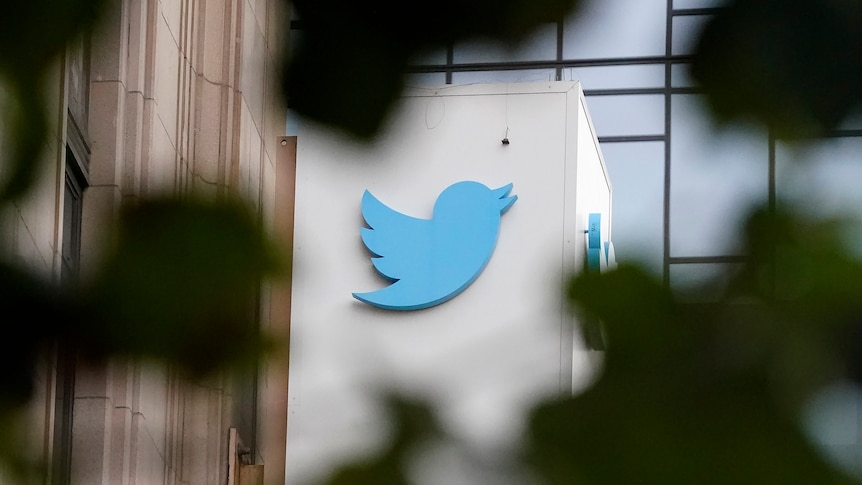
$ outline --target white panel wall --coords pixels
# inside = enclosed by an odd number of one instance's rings
[[[298,124],[296,208],[287,463],[288,483],[298,483],[332,465],[329,460],[371,449],[384,438],[385,425],[372,399],[376,390],[393,387],[431,399],[440,409],[446,425],[465,439],[489,445],[506,444],[520,432],[522,414],[535,400],[582,385],[591,373],[588,355],[571,332],[572,318],[567,314],[561,293],[564,282],[583,262],[587,212],[603,212],[603,227],[610,228],[610,187],[578,82],[541,82],[533,83],[450,86],[408,92],[383,136],[366,145],[302,121]],[[503,216],[496,251],[481,276],[461,294],[439,306],[411,312],[383,311],[355,300],[350,293],[376,290],[389,284],[375,270],[360,238],[362,194],[366,189],[394,209],[415,217],[430,218],[435,198],[447,185],[464,180],[474,180],[495,188],[511,183],[518,200]],[[510,145],[500,143],[507,135]]]

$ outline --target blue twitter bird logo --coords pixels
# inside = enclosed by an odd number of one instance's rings
[[[477,278],[490,259],[498,238],[502,216],[517,199],[517,195],[509,196],[512,184],[493,190],[478,182],[462,181],[447,187],[438,197],[434,206],[432,219],[415,218],[398,212],[386,206],[366,190],[362,199],[362,215],[370,228],[361,228],[361,237],[365,245],[374,255],[372,262],[378,272],[391,281],[391,285],[376,291],[352,294],[356,299],[377,307],[393,310],[414,310],[427,308],[444,302],[459,294]]]

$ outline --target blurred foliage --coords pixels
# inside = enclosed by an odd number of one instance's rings
[[[850,115],[859,112],[862,101],[862,3],[854,0],[732,0],[707,23],[698,40],[691,72],[694,79],[705,91],[713,113],[720,122],[752,120],[770,127],[776,136],[793,139],[821,135],[835,128]]]
[[[255,216],[239,201],[208,202],[192,199],[153,199],[125,207],[119,216],[119,224],[107,257],[94,272],[77,285],[56,285],[9,262],[0,262],[0,307],[5,308],[3,321],[13,336],[0,356],[0,362],[10,371],[0,387],[0,427],[7,435],[15,433],[15,417],[34,394],[33,383],[40,365],[60,346],[92,364],[101,364],[116,356],[164,362],[189,379],[202,379],[220,370],[253,363],[275,345],[258,331],[254,308],[256,291],[263,280],[277,275],[285,268],[282,256],[262,231]],[[16,470],[32,473],[37,469],[23,461],[21,446],[0,447],[0,456],[16,464]]]
[[[348,464],[333,471],[332,475],[326,478],[322,485],[363,485],[367,484],[390,485],[407,485],[413,482],[409,478],[408,467],[411,455],[426,442],[441,437],[442,431],[432,409],[428,404],[399,395],[396,390],[393,392],[381,392],[384,401],[383,406],[390,420],[391,428],[388,442],[377,454],[367,459]]]
[[[160,360],[191,379],[201,379],[221,369],[253,363],[273,346],[257,329],[255,298],[261,282],[285,269],[281,254],[263,232],[256,216],[242,200],[204,201],[186,193],[184,199],[147,199],[122,209],[108,257],[78,285],[59,285],[21,266],[12,254],[0,254],[0,305],[4,310],[3,322],[9,337],[0,361],[9,371],[0,388],[0,430],[6,438],[0,448],[0,469],[26,482],[42,473],[41,465],[29,462],[18,437],[31,431],[20,427],[22,411],[34,394],[34,378],[58,347],[98,364],[114,357]],[[96,26],[105,9],[113,6],[109,0],[42,0],[34,2],[12,2],[4,6],[0,22],[0,121],[4,151],[0,157],[0,210],[12,209],[33,187],[40,172],[48,125],[44,94],[56,88],[49,84],[67,45]]]
[[[716,286],[705,284],[702,295],[693,287],[684,300],[637,265],[623,264],[608,273],[583,272],[573,277],[566,288],[574,309],[586,316],[597,318],[604,328],[607,348],[599,378],[584,391],[539,402],[530,410],[522,454],[515,458],[530,466],[544,485],[641,483],[646,484],[860,484],[861,477],[836,465],[812,441],[801,424],[808,405],[829,385],[849,381],[862,386],[862,263],[851,254],[844,220],[809,219],[790,212],[756,208],[747,220],[744,245],[752,250],[746,264],[719,278],[727,282],[719,296],[705,294]],[[385,463],[389,450],[362,463]],[[355,463],[339,471],[355,476]],[[327,483],[390,483],[371,480]],[[417,446],[418,440],[404,446]]]
[[[849,378],[860,356],[854,352],[839,352],[836,346],[857,331],[862,311],[859,298],[862,281],[862,263],[847,257],[842,235],[835,232],[832,221],[809,220],[763,209],[754,212],[748,220],[747,247],[753,248],[747,263],[732,278],[717,301],[697,304],[681,302],[636,267],[621,265],[617,271],[602,275],[587,273],[575,278],[567,290],[580,308],[601,318],[607,328],[608,346],[602,378],[582,394],[539,405],[531,415],[529,458],[549,484],[660,483],[781,483],[786,484],[857,483],[856,478],[834,468],[811,443],[799,424],[806,404],[827,384]],[[836,290],[836,278],[847,291]]]
[[[719,300],[708,303],[687,303],[636,266],[623,265],[606,274],[582,273],[566,287],[574,309],[602,324],[607,356],[600,378],[585,392],[537,404],[530,414],[521,460],[546,484],[669,483],[720,483],[853,484],[860,480],[828,462],[803,433],[799,417],[817,391],[845,379],[862,386],[862,264],[847,247],[846,221],[809,219],[789,211],[761,208],[753,211],[745,228],[749,257],[741,269],[731,275]],[[193,199],[148,200],[123,209],[109,257],[80,286],[60,288],[0,255],[0,299],[7,328],[16,330],[0,357],[9,371],[0,390],[0,430],[12,433],[18,411],[33,396],[33,378],[40,361],[61,342],[97,362],[117,355],[161,359],[198,378],[226,364],[258,356],[268,345],[254,327],[253,297],[259,282],[284,266],[247,207],[237,201],[205,202]],[[478,36],[515,44],[542,24],[557,21],[587,3],[579,0],[445,0],[423,10],[388,1],[365,3],[336,0],[295,0],[303,35],[286,61],[283,86],[287,102],[298,114],[367,140],[374,138],[400,94],[408,63],[418,55]],[[707,23],[696,46],[691,72],[720,124],[754,120],[780,138],[796,139],[827,133],[859,109],[862,80],[862,3],[854,0],[731,0]],[[10,204],[34,185],[46,126],[41,87],[50,68],[67,43],[94,25],[107,2],[102,0],[45,0],[7,4],[0,20],[0,73],[4,144],[0,204]],[[429,405],[393,396],[388,407],[393,425],[389,443],[378,454],[338,469],[325,479],[328,485],[412,483],[406,464],[410,453],[428,439],[446,439]],[[0,451],[16,469],[24,469],[14,439],[6,439]]]
[[[859,113],[862,101],[862,2],[851,0],[723,0],[720,10],[709,18],[697,41],[690,72],[696,83],[703,88],[716,122],[754,121],[771,128],[774,135],[792,140],[825,134],[839,126],[850,115]],[[292,110],[309,119],[318,121],[363,139],[373,139],[403,88],[404,75],[411,59],[477,36],[514,46],[541,25],[554,22],[580,10],[589,0],[500,1],[476,0],[465,2],[442,1],[427,9],[407,9],[394,2],[357,3],[346,0],[298,0],[293,3],[302,27],[284,76],[284,93]]]
[[[163,359],[195,379],[234,361],[247,361],[271,346],[256,330],[254,322],[254,293],[262,280],[275,275],[284,266],[276,249],[265,237],[255,219],[245,206],[235,202],[210,202],[154,199],[124,208],[111,254],[99,267],[96,273],[78,285],[53,285],[13,264],[5,263],[0,266],[0,304],[7,312],[4,322],[17,331],[16,344],[0,355],[7,367],[23,370],[9,376],[0,390],[0,402],[22,403],[31,396],[33,372],[38,359],[60,341],[77,349],[83,358],[99,361],[117,355]]]
[[[288,105],[299,115],[340,129],[360,139],[370,140],[377,133],[400,94],[409,62],[417,56],[462,41],[477,37],[495,40],[514,46],[541,25],[556,22],[580,6],[582,0],[441,0],[426,8],[412,8],[395,0],[380,0],[373,2],[357,2],[349,0],[294,0],[293,5],[302,25],[302,33],[295,46],[284,79],[284,90]]]
[[[84,285],[77,300],[88,303],[91,316],[85,320],[88,326],[81,329],[86,338],[77,345],[93,356],[103,358],[117,352],[158,357],[178,365],[194,377],[200,377],[223,365],[256,357],[269,346],[255,330],[254,314],[255,294],[261,281],[283,266],[275,247],[266,238],[252,213],[238,201],[217,203],[192,200],[148,200],[137,206],[126,207],[121,215],[116,247],[90,283]]]
[[[744,228],[748,257],[743,267],[707,283],[703,288],[687,288],[685,300],[636,266],[624,265],[608,274],[581,273],[567,287],[571,304],[585,321],[601,321],[607,356],[599,379],[583,393],[540,403],[531,411],[522,459],[545,484],[674,483],[860,484],[859,477],[833,464],[805,433],[801,422],[807,405],[826,387],[848,379],[862,386],[862,265],[847,245],[848,221],[808,219],[788,209],[754,208]],[[764,126],[777,138],[796,141],[830,133],[859,111],[862,94],[862,2],[847,0],[730,0],[706,23],[696,44],[691,73],[704,94],[717,126],[740,123]],[[393,24],[374,9],[327,2],[296,2],[304,31],[285,84],[289,103],[299,114],[365,138],[374,137],[399,90],[404,66],[414,54],[477,34],[511,39],[508,23],[485,12],[478,22],[469,8],[457,15],[443,7]],[[333,476],[352,479],[326,483],[403,483],[403,475],[391,482],[389,472],[374,475],[368,464],[390,463],[391,449],[374,458],[347,466]],[[456,22],[446,34],[435,30],[439,11]],[[724,290],[716,301],[706,295],[721,284]],[[508,16],[508,5],[493,5],[497,13]],[[457,23],[463,18],[468,23],[466,32]]]
[[[3,177],[0,181],[0,203],[22,197],[34,182],[39,170],[45,133],[48,127],[43,97],[47,73],[71,40],[93,27],[107,4],[107,0],[41,0],[30,2],[6,2],[0,21],[0,96],[0,110],[3,114],[0,123],[7,135],[3,138],[12,146],[3,157]]]

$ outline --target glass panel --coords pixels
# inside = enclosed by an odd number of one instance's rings
[[[672,100],[670,233],[671,233],[671,256],[713,256],[743,253],[744,248],[736,247],[740,242],[740,224],[753,204],[768,199],[768,146],[765,134],[752,131],[718,131],[712,127],[700,103],[701,99],[699,95],[675,95]]]
[[[839,129],[850,130],[857,130],[862,129],[862,112],[856,112],[851,114],[844,120],[839,124]]]
[[[862,476],[862,466],[857,458],[862,454],[862,440],[860,440],[860,431],[862,400],[862,392],[854,383],[838,381],[819,390],[807,404],[803,410],[803,423],[805,432],[815,446],[841,468],[858,476]]]
[[[288,33],[289,41],[288,47],[291,55],[298,51],[301,44],[304,40],[304,32],[300,30],[295,29],[291,29]]]
[[[587,96],[587,104],[598,136],[659,135],[664,134],[664,95],[628,95],[596,96]]]
[[[63,215],[63,235],[61,243],[62,252],[61,256],[63,264],[61,275],[61,281],[65,284],[74,284],[78,278],[80,259],[82,215],[82,194],[81,183],[75,175],[72,167],[76,167],[78,164],[71,150],[67,145],[66,150],[66,166]]]
[[[556,76],[555,69],[535,69],[531,70],[486,71],[457,72],[453,73],[452,84],[466,84],[484,82],[520,82],[543,81],[553,81]]]
[[[622,66],[577,67],[564,68],[563,73],[564,80],[581,80],[583,90],[600,89],[650,88],[664,87],[664,65],[627,65]]]
[[[700,32],[706,22],[712,16],[704,15],[698,15],[696,16],[677,16],[673,18],[673,26],[672,53],[676,55],[691,53],[694,49],[698,40]]]
[[[406,76],[405,81],[405,86],[410,87],[417,87],[436,86],[445,85],[446,77],[445,73],[414,73]]]
[[[62,253],[62,260],[63,264],[61,277],[64,282],[71,282],[77,280],[78,268],[78,242],[75,237],[77,226],[80,222],[76,217],[77,195],[72,187],[68,175],[65,186],[64,197],[63,228]]]
[[[54,479],[52,483],[71,483],[72,429],[76,354],[73,347],[66,342],[59,342],[56,358],[56,381],[54,399],[54,417],[53,430],[54,434],[52,474]],[[66,151],[65,187],[64,193],[61,283],[75,285],[79,276],[82,215],[82,199],[81,182],[74,174],[70,167],[78,165],[71,150],[67,146]]]
[[[673,9],[709,8],[714,7],[719,7],[723,6],[726,2],[726,0],[673,0]]]
[[[859,186],[862,179],[862,164],[859,157],[862,152],[862,138],[854,137],[827,139],[806,147],[793,147],[779,143],[776,148],[776,193],[779,203],[791,205],[804,213],[816,217],[829,217],[838,216],[847,218],[852,224],[845,229],[847,247],[855,253],[856,257],[862,259],[862,191]]]
[[[669,269],[669,279],[671,289],[676,297],[683,301],[693,302],[698,301],[705,302],[718,300],[721,296],[734,272],[740,270],[743,265],[734,263],[698,263],[694,264],[670,264]]]
[[[617,142],[601,144],[601,149],[612,184],[612,238],[617,262],[641,263],[658,277],[662,274],[663,258],[664,142]]]
[[[497,62],[541,60],[556,60],[557,24],[548,24],[538,28],[536,32],[526,38],[521,42],[509,48],[505,44],[482,40],[477,40],[456,45],[454,49],[453,63],[466,63]]]
[[[410,65],[445,65],[447,58],[447,48],[439,48],[437,49],[421,52],[414,56],[409,62]]]
[[[288,108],[286,117],[285,136],[297,136],[300,121],[300,117],[292,110]]]
[[[666,0],[603,0],[583,3],[583,7],[564,22],[564,58],[571,59],[625,57],[665,55],[665,45],[667,5]]]
[[[88,125],[87,121],[90,85],[89,66],[89,57],[90,51],[88,37],[79,37],[71,42],[67,50],[68,60],[67,74],[68,78],[68,108],[76,127],[86,136]]]
[[[862,158],[862,137],[829,139],[808,147],[794,149],[790,146],[779,143],[776,148],[776,194],[780,201],[796,205],[799,209],[816,216],[844,215],[862,219]]]
[[[672,87],[697,87],[689,72],[690,66],[689,64],[672,64],[671,71]]]

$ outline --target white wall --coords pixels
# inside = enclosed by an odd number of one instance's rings
[[[427,397],[439,406],[446,425],[467,440],[488,445],[504,444],[519,434],[522,413],[536,399],[584,385],[591,372],[588,355],[570,331],[572,322],[560,293],[565,280],[582,265],[587,212],[603,212],[603,227],[610,228],[610,187],[578,82],[540,82],[532,83],[449,86],[407,92],[384,134],[374,143],[365,144],[345,138],[302,120],[298,123],[296,207],[287,462],[288,483],[298,483],[331,465],[329,460],[373,447],[385,426],[373,402],[375,388],[397,386],[401,390]],[[359,231],[364,225],[359,203],[365,189],[393,208],[418,218],[430,218],[435,198],[447,185],[469,179],[495,188],[511,183],[518,200],[503,216],[496,250],[481,276],[461,294],[437,307],[407,312],[380,310],[353,299],[351,293],[377,290],[389,284],[375,272]],[[510,145],[500,142],[507,135]]]

